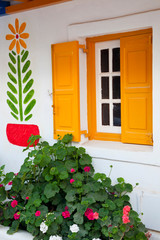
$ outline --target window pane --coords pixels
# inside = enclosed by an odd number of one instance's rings
[[[101,72],[109,72],[109,49],[104,49],[102,50],[101,51]]]
[[[114,103],[113,106],[113,125],[116,126],[121,126],[121,104],[119,103]]]
[[[120,72],[120,48],[113,48],[112,51],[112,60],[113,72]]]
[[[101,80],[101,87],[102,99],[109,99],[109,77],[102,77]]]
[[[111,79],[113,80],[113,85],[112,83],[113,89],[113,99],[120,99],[120,76],[115,76]]]
[[[109,114],[109,104],[102,104],[102,125],[110,125]]]

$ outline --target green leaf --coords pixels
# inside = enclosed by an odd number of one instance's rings
[[[77,152],[79,155],[84,154],[85,154],[86,151],[85,148],[81,147],[79,147],[77,151]]]
[[[21,53],[22,56],[24,53],[24,48]]]
[[[32,70],[29,70],[26,74],[24,78],[23,79],[23,83],[27,82],[27,81],[31,75],[32,74]]]
[[[56,154],[56,155],[59,160],[63,160],[64,158],[67,154],[67,150],[64,148],[59,148],[61,149],[57,149]]]
[[[17,79],[9,72],[8,71],[8,76],[13,83],[17,84]]]
[[[28,93],[28,91],[32,86],[34,82],[34,80],[32,78],[26,85],[23,91],[24,95],[27,91]]]
[[[83,165],[90,165],[92,161],[91,155],[90,157],[88,154],[82,154],[82,156],[80,160],[80,164]]]
[[[18,102],[16,98],[13,94],[8,91],[7,90],[7,94],[11,101],[15,103],[16,105]]]
[[[59,176],[61,180],[69,178],[68,177],[68,172],[66,171],[62,171]]]
[[[9,52],[9,56],[13,64],[16,64],[16,60],[14,56],[10,53]]]
[[[24,104],[27,104],[33,96],[34,94],[34,90],[32,89],[26,96],[24,100]]]
[[[13,64],[9,62],[8,65],[12,72],[15,74],[17,73],[16,69],[13,65]]]
[[[47,198],[50,198],[55,196],[57,192],[58,193],[59,192],[59,188],[56,182],[52,182],[54,183],[50,183],[45,186],[44,193]]]
[[[72,141],[73,137],[73,135],[71,134],[66,134],[62,139],[61,141],[66,144],[70,143]]]
[[[5,200],[6,198],[6,192],[4,187],[0,187],[0,200],[1,202]]]
[[[76,161],[74,160],[67,160],[65,163],[65,165],[68,171],[69,171],[69,173],[72,168],[76,170],[77,170],[77,166],[78,168]]]
[[[30,64],[31,63],[29,59],[24,65],[22,69],[22,73],[25,73],[28,69],[30,65]]]
[[[12,51],[13,55],[17,56],[16,55],[16,52]]]
[[[7,84],[11,91],[15,94],[17,94],[17,90],[9,81]]]
[[[71,202],[75,201],[76,197],[75,192],[76,191],[72,190],[68,192],[67,193],[65,199],[69,202]]]
[[[32,110],[36,103],[36,101],[34,98],[28,105],[25,110],[24,113],[24,115],[26,115]]]
[[[78,212],[73,215],[74,221],[75,223],[81,225],[79,224],[83,224],[84,218],[83,220],[83,215],[82,215]]]
[[[22,57],[21,62],[24,62],[27,58],[29,54],[28,50],[27,52],[26,50]]]
[[[7,103],[11,110],[16,114],[18,114],[18,111],[14,104],[9,100],[7,98]]]
[[[8,229],[7,234],[10,234],[11,235],[18,231],[19,226],[20,222],[16,220],[17,221],[13,221],[11,226],[9,230]]]
[[[17,178],[14,178],[13,181],[12,187],[15,192],[19,192],[23,187],[22,180]]]
[[[7,173],[5,177],[2,182],[2,183],[7,184],[11,181],[12,181],[13,177],[14,177],[14,173],[12,172],[8,172],[10,173]]]
[[[31,118],[32,118],[33,114],[28,115],[24,120],[27,121]]]
[[[117,181],[120,183],[124,183],[124,178],[120,177],[121,178],[117,178]]]

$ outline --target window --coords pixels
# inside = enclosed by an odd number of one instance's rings
[[[96,104],[97,130],[98,132],[113,133],[121,133],[121,109],[120,86],[120,40],[115,40],[113,41],[101,42],[95,44],[96,68]]]
[[[147,30],[104,36],[89,38],[87,40],[88,55],[87,60],[88,95],[88,117],[89,139],[116,141],[121,141],[125,143],[145,144],[152,145],[152,45],[151,41],[152,33],[151,29],[147,29]]]

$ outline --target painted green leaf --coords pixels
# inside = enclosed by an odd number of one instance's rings
[[[28,69],[30,65],[30,64],[31,63],[29,59],[24,65],[22,69],[22,73],[25,73]]]
[[[32,109],[35,105],[36,104],[36,100],[34,98],[28,105],[25,110],[24,113],[24,115],[27,115]]]
[[[23,91],[23,93],[26,93],[28,91],[30,91],[28,90],[32,87],[34,80],[32,78],[26,85]]]
[[[26,96],[24,100],[24,104],[27,104],[33,96],[34,94],[34,90],[32,89]]]
[[[24,52],[24,48],[21,53],[22,56]]]
[[[13,55],[17,56],[16,55],[16,52],[12,51]]]
[[[23,83],[24,83],[28,80],[32,73],[32,70],[29,70],[26,74],[24,78],[23,79]]]
[[[9,81],[7,84],[11,91],[15,94],[17,94],[17,90],[13,85],[13,83],[12,85]]]
[[[27,121],[34,115],[31,114],[29,115],[25,118],[25,121]]]
[[[18,118],[12,111],[11,114],[17,121],[18,119]]]
[[[18,111],[14,104],[9,100],[7,98],[7,103],[11,110],[16,114],[18,114]]]
[[[29,54],[29,52],[27,50],[23,55],[21,61],[22,62],[24,62],[27,58]]]
[[[16,105],[18,102],[16,98],[13,94],[8,91],[7,90],[7,94],[11,101],[15,103]]]
[[[13,83],[17,84],[17,79],[9,72],[8,71],[8,76],[12,82],[15,82]]]
[[[17,72],[15,67],[14,67],[12,63],[9,62],[8,65],[13,73],[16,74],[16,72]]]
[[[14,56],[10,53],[9,52],[9,56],[13,64],[16,64],[16,60]]]

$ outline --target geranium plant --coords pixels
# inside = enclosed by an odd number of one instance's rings
[[[112,184],[110,177],[102,173],[98,173],[94,174],[94,168],[92,164],[92,158],[86,153],[84,148],[80,147],[71,146],[72,136],[68,134],[52,146],[44,141],[38,143],[32,150],[28,147],[24,150],[29,150],[28,155],[20,169],[18,174],[11,172],[4,175],[3,173],[4,165],[0,170],[0,223],[6,226],[11,226],[7,234],[12,234],[20,228],[26,230],[32,234],[34,240],[67,240],[71,239],[82,240],[104,240],[108,239],[121,240],[142,240],[148,239],[145,227],[141,221],[139,215],[132,208],[128,194],[132,192],[133,188],[131,184],[125,182],[123,178],[118,178],[115,185]],[[34,136],[30,138],[30,145],[38,138]],[[8,183],[11,189],[6,191]]]

